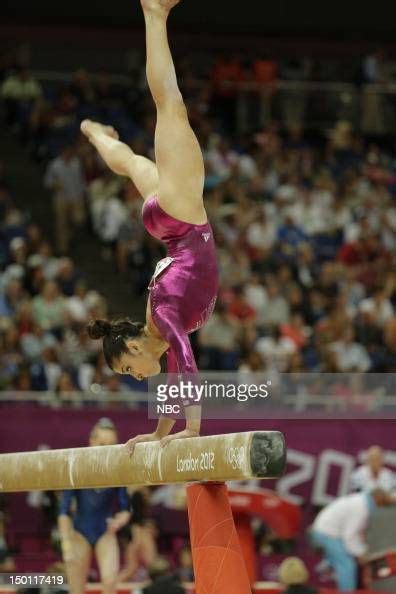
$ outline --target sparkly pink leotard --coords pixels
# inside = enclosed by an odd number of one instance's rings
[[[145,202],[143,209],[143,220],[146,230],[155,238],[163,242],[167,249],[167,257],[159,262],[149,286],[151,312],[152,318],[161,335],[170,345],[167,355],[167,372],[172,373],[197,373],[197,367],[188,335],[202,327],[208,320],[214,309],[218,288],[218,272],[215,246],[212,229],[209,223],[196,225],[180,221],[167,214],[159,205],[155,196]]]

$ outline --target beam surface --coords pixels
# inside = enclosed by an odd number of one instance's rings
[[[201,437],[171,441],[165,448],[161,448],[159,442],[139,443],[131,459],[123,445],[1,454],[0,459],[0,492],[7,492],[117,487],[131,485],[157,485],[195,481],[210,481],[243,480],[253,478],[277,478],[283,473],[286,461],[286,449],[283,434],[271,430],[268,432],[251,432]]]

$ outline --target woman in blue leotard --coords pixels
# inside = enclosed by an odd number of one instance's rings
[[[128,495],[125,488],[110,488],[106,489],[89,489],[64,491],[61,499],[58,523],[62,542],[62,550],[71,594],[84,594],[93,551],[95,554],[100,573],[103,590],[104,594],[113,594],[116,589],[116,583],[119,570],[119,548],[116,534],[118,530],[128,523],[130,516]],[[117,443],[117,435],[115,427],[109,419],[101,419],[94,427],[90,435],[89,446],[113,445]],[[115,505],[118,509],[118,513],[114,514]]]

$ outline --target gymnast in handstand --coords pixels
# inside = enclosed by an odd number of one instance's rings
[[[145,227],[151,235],[166,244],[167,257],[159,262],[150,284],[145,323],[135,323],[128,319],[119,321],[96,320],[89,323],[88,332],[92,339],[103,338],[104,354],[109,367],[119,374],[129,374],[140,380],[160,373],[160,358],[167,353],[167,373],[192,374],[198,372],[188,335],[204,326],[209,318],[215,305],[218,288],[218,269],[213,234],[203,202],[204,166],[201,149],[189,122],[186,108],[178,84],[167,35],[167,19],[170,11],[180,0],[141,0],[145,18],[147,55],[147,80],[157,109],[157,122],[155,134],[155,163],[144,157],[137,155],[126,145],[119,141],[117,132],[111,127],[87,120],[81,124],[82,131],[96,148],[110,169],[117,174],[131,178],[144,199],[142,214]],[[156,431],[152,434],[138,436],[130,440],[127,445],[131,454],[137,442],[161,440],[164,445],[172,439],[198,436],[200,429],[200,418],[196,406],[186,407],[186,429],[170,436],[175,421],[166,417],[160,418]]]

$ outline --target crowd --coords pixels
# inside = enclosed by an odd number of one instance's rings
[[[57,255],[39,225],[32,221],[27,213],[20,210],[13,199],[12,180],[8,181],[5,167],[1,166],[0,197],[0,258],[1,262],[0,291],[0,389],[19,391],[52,391],[60,398],[68,396],[73,402],[73,394],[80,390],[95,393],[95,399],[100,399],[101,394],[130,389],[135,384],[130,377],[116,377],[108,368],[97,344],[86,337],[85,326],[90,318],[106,315],[107,303],[98,291],[89,288],[82,273],[69,257]]]
[[[181,81],[191,120],[201,143],[206,165],[205,202],[217,243],[221,282],[216,312],[195,341],[201,369],[217,370],[355,372],[393,372],[396,366],[396,210],[395,206],[396,166],[392,153],[355,132],[349,122],[341,121],[322,138],[313,140],[301,128],[274,121],[240,136],[229,125],[235,113],[235,92],[219,83],[233,76],[228,61],[217,60],[205,85],[196,86],[187,71],[189,64],[180,63]],[[84,225],[87,217],[103,242],[103,257],[114,258],[120,274],[129,276],[136,298],[142,298],[156,262],[162,255],[161,247],[145,233],[141,220],[141,202],[133,182],[114,177],[104,167],[94,150],[78,133],[79,121],[87,116],[113,124],[137,152],[153,157],[154,112],[142,82],[132,94],[113,85],[105,73],[95,78],[80,69],[68,86],[46,89],[22,69],[3,82],[7,122],[18,127],[37,155],[45,156],[46,170],[44,183],[52,193],[57,232],[56,257],[36,224],[23,222],[24,215],[12,205],[9,188],[2,182],[3,243],[1,297],[3,388],[72,390],[108,380],[110,390],[118,390],[122,381],[108,375],[95,347],[85,338],[84,325],[87,318],[102,312],[105,305],[98,294],[88,290],[68,256],[72,225]],[[17,98],[9,92],[13,76],[25,91]],[[365,70],[375,72],[376,61],[367,63]]]

